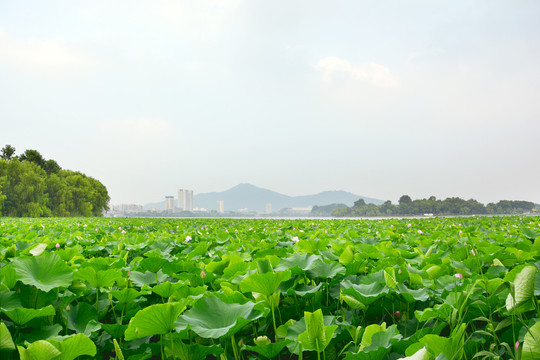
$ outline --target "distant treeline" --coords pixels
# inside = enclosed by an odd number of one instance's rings
[[[46,160],[37,150],[27,150],[19,156],[15,156],[15,148],[7,144],[1,151],[0,158],[0,216],[29,217],[66,216],[102,216],[103,212],[108,209],[109,196],[106,187],[100,182],[79,172],[62,169],[55,160]]]
[[[428,214],[439,215],[477,215],[518,214],[529,213],[535,211],[535,205],[533,202],[523,201],[502,200],[496,203],[490,203],[485,205],[473,199],[465,200],[458,197],[447,198],[443,200],[439,200],[432,196],[427,199],[421,199],[413,200],[407,195],[402,195],[397,205],[392,204],[389,200],[380,205],[370,204],[366,204],[362,198],[356,201],[352,207],[335,208],[335,204],[330,214],[339,217],[372,216],[411,216]],[[319,213],[322,207],[318,207]]]

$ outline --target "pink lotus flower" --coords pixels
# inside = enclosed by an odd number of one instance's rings
[[[121,233],[124,234],[127,232],[124,230],[123,229]]]
[[[408,228],[412,227],[412,224],[408,223],[410,224],[407,224],[407,227],[410,227]]]
[[[395,319],[399,320],[401,316],[401,315],[400,311],[395,311],[394,316]]]
[[[200,274],[201,278],[203,278],[203,280],[206,276],[206,274],[204,270],[202,270]]]
[[[474,257],[476,254],[474,250],[475,249],[471,249],[471,252]]]
[[[392,228],[395,226],[391,225],[389,226]]]
[[[186,235],[185,242],[188,242],[192,240],[192,237],[188,235],[187,237]]]
[[[420,230],[418,230],[418,234],[422,234],[423,232]]]
[[[294,237],[293,237],[290,239],[294,242],[298,242],[299,240],[300,239],[296,236]]]
[[[454,277],[461,279],[463,279],[463,275],[461,273],[457,273],[453,275],[456,276]]]
[[[57,242],[55,246],[57,250],[58,249],[60,248],[60,244],[58,243]]]
[[[517,351],[520,345],[519,341],[518,340],[515,344],[515,350]]]

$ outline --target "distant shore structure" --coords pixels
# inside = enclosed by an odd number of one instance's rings
[[[178,192],[178,210],[181,211],[193,211],[193,190],[183,189],[179,189]]]
[[[218,213],[224,213],[224,201],[222,200],[220,200],[216,202],[217,204],[217,209]]]
[[[174,197],[172,196],[165,196],[165,211],[170,213],[174,212],[175,208],[174,203]]]

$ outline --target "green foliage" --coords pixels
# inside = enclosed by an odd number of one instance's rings
[[[18,217],[77,216],[101,216],[103,212],[108,209],[109,196],[106,189],[102,183],[79,172],[61,169],[57,162],[51,159],[47,160],[36,150],[27,150],[17,158],[13,156],[14,149],[7,144],[2,151],[2,158],[0,162],[0,215]]]
[[[0,227],[0,355],[1,359],[73,359],[77,358],[158,359],[317,359],[414,360],[455,359],[538,359],[540,304],[540,216],[515,217],[463,217],[422,219],[344,220],[136,219],[53,219],[1,218]]]

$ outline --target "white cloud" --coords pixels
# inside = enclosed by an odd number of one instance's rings
[[[91,67],[95,65],[93,61],[85,56],[71,49],[62,38],[42,40],[34,38],[18,39],[9,36],[0,29],[0,62],[4,62],[19,67],[41,70],[64,70],[86,68]]]
[[[354,66],[347,60],[332,56],[319,60],[315,67],[316,70],[322,73],[322,78],[326,81],[332,81],[336,75],[344,75],[349,76],[360,82],[365,82],[377,87],[388,88],[397,87],[399,83],[398,79],[393,75],[389,69],[382,65],[372,62],[364,63]]]
[[[133,119],[113,120],[103,121],[99,124],[99,128],[103,136],[109,138],[110,140],[114,139],[118,140],[121,139],[129,143],[138,143],[142,141],[157,143],[171,138],[173,133],[173,126],[168,122],[159,118],[139,118],[137,119]]]

